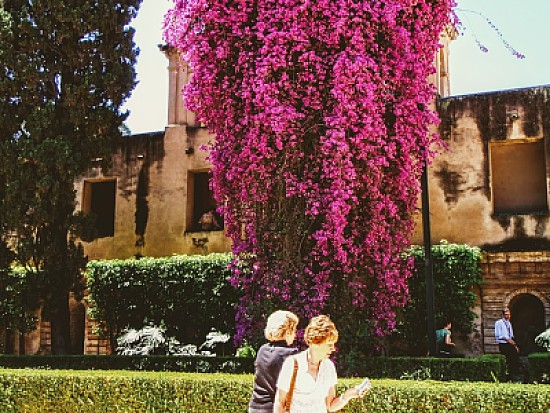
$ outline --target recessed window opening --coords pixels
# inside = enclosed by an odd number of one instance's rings
[[[548,212],[548,193],[546,175],[546,164],[544,142],[543,140],[524,142],[492,142],[489,147],[490,154],[491,179],[494,213],[499,214],[521,214],[541,212]]]
[[[190,172],[188,176],[188,198],[187,231],[215,231],[223,229],[223,220],[219,213],[216,212],[217,205],[209,185],[210,175],[208,172]]]
[[[111,180],[93,181],[89,180],[84,182],[83,211],[86,214],[93,213],[96,219],[95,224],[98,238],[114,236],[115,206],[116,184],[116,180]]]

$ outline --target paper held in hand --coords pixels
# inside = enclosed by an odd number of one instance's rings
[[[371,388],[371,386],[370,382],[368,378],[365,378],[362,383],[356,386],[356,390],[357,389],[359,393],[361,393],[366,390]]]

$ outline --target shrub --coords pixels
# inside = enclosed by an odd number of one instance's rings
[[[375,378],[414,379],[432,379],[446,381],[497,381],[505,379],[505,358],[500,355],[487,355],[477,358],[444,358],[422,357],[367,357],[353,365],[349,364],[342,365],[338,364],[339,375],[356,376],[367,376]]]
[[[201,354],[192,356],[134,355],[125,356],[120,355],[100,356],[95,355],[77,356],[37,355],[29,356],[0,356],[0,367],[9,368],[24,368],[94,370],[139,370],[193,372],[221,372],[254,373],[254,357],[244,357],[208,356]],[[452,358],[404,357],[379,357],[365,358],[361,364],[346,366],[339,362],[337,366],[339,377],[362,377],[366,376],[374,378],[433,379],[445,381],[497,381],[505,379],[505,358],[500,355],[488,355],[477,358],[468,358],[456,359]],[[542,364],[541,372],[547,371]]]
[[[248,357],[255,358],[257,353],[253,346],[251,346],[248,342],[244,341],[242,345],[236,350],[236,356],[239,357]]]
[[[533,353],[528,356],[528,364],[529,378],[531,382],[536,382],[550,384],[550,353],[546,352],[547,353]]]
[[[125,330],[122,335],[117,338],[117,343],[116,354],[121,355],[187,355],[191,356],[196,354],[197,349],[195,345],[181,345],[174,337],[165,337],[165,329],[157,326],[146,326],[139,330],[131,329]]]
[[[93,413],[104,412],[139,413],[143,412],[228,413],[241,413],[246,410],[252,389],[253,375],[205,374],[144,372],[64,371],[1,370],[0,375],[0,397],[4,411],[17,412]],[[466,383],[425,381],[372,380],[372,388],[362,400],[352,400],[345,409],[346,413],[417,412],[475,412],[494,413],[547,412],[550,408],[550,386],[500,383]],[[359,383],[361,379],[339,379],[338,393]]]
[[[161,258],[145,258],[137,259],[92,261],[88,264],[87,281],[89,291],[90,313],[109,332],[112,348],[117,348],[115,339],[126,328],[139,329],[148,324],[165,325],[167,336],[172,336],[182,343],[190,343],[199,345],[212,328],[234,335],[235,310],[240,293],[231,286],[228,280],[231,272],[227,267],[231,259],[230,254],[212,254],[207,256],[177,256]]]
[[[4,368],[18,368],[50,370],[54,369],[87,370],[123,370],[146,371],[187,372],[194,372],[217,373],[223,372],[230,373],[252,373],[254,369],[254,358],[248,358],[207,356],[203,355],[185,356],[139,355],[124,356],[120,355],[73,355],[69,356],[53,355],[43,355],[21,356],[5,355],[0,357],[0,366]]]
[[[432,247],[434,288],[435,314],[436,322],[446,319],[451,320],[455,331],[463,334],[467,334],[473,331],[473,321],[476,316],[471,310],[477,298],[476,289],[482,282],[481,265],[481,252],[479,248],[458,244],[451,244],[444,241]],[[403,354],[425,355],[428,351],[425,272],[424,248],[417,246],[411,249],[410,253],[414,259],[415,270],[408,283],[410,297],[407,304],[403,309],[392,340],[404,346]]]
[[[547,329],[547,330],[538,335],[535,339],[535,344],[547,350],[548,351],[550,351],[550,328]]]
[[[33,331],[36,327],[37,317],[36,319],[35,312],[39,307],[40,290],[44,284],[43,279],[44,275],[40,272],[30,270],[26,270],[21,267],[9,269],[0,268],[0,328],[6,329],[11,331],[26,332]],[[3,246],[0,242],[0,250]]]

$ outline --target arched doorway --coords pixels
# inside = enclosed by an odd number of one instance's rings
[[[518,295],[511,300],[509,306],[512,314],[511,319],[512,324],[516,341],[521,351],[521,355],[527,355],[541,350],[534,344],[534,338],[540,333],[545,330],[545,317],[544,306],[540,299],[532,294],[525,293]]]

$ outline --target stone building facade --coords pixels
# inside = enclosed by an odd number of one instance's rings
[[[436,72],[431,80],[437,87],[438,97],[435,103],[442,119],[439,130],[447,146],[430,166],[428,174],[432,239],[479,246],[485,251],[482,265],[484,282],[478,292],[476,332],[466,337],[453,336],[459,343],[459,350],[467,355],[498,352],[493,335],[493,326],[503,307],[511,306],[512,320],[519,336],[526,341],[536,332],[542,331],[550,323],[550,243],[549,206],[550,158],[550,88],[542,87],[465,96],[450,96],[448,64],[450,33],[443,33],[442,40],[444,46],[436,57]],[[106,259],[179,254],[203,254],[230,251],[230,241],[224,235],[222,218],[218,216],[204,224],[215,205],[208,183],[208,172],[211,166],[202,147],[214,139],[205,126],[196,122],[194,114],[184,107],[181,89],[190,79],[189,69],[171,50],[164,48],[168,60],[169,80],[168,122],[165,131],[128,136],[113,157],[113,167],[107,172],[97,166],[75,183],[78,206],[84,213],[93,212],[97,215],[100,239],[84,244],[89,259]],[[74,345],[86,354],[103,354],[110,351],[105,340],[93,334],[93,323],[85,316],[86,304],[71,299]],[[38,331],[27,341],[27,353],[49,352],[49,327],[42,322]],[[421,215],[412,242],[422,244]]]
[[[478,331],[461,342],[461,350],[467,354],[477,354],[499,352],[494,337],[494,325],[504,307],[511,307],[513,325],[520,347],[527,352],[533,350],[533,337],[550,325],[550,214],[549,210],[550,166],[550,86],[462,96],[442,97],[437,100],[441,121],[439,131],[447,146],[429,168],[430,216],[432,239],[479,246],[484,252],[482,266],[484,282],[478,293],[479,301],[474,311],[480,316],[476,319]],[[422,243],[422,235],[419,231],[413,239],[413,243]]]

